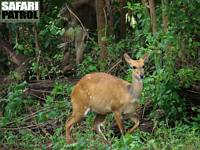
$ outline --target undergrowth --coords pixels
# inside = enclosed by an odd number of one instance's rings
[[[199,145],[200,139],[200,129],[198,125],[193,125],[184,123],[176,122],[174,127],[169,126],[166,121],[159,122],[153,133],[148,133],[138,130],[132,134],[126,134],[118,139],[114,134],[112,130],[111,125],[113,119],[113,115],[108,115],[105,122],[105,127],[103,128],[103,132],[110,142],[111,145],[104,142],[102,138],[92,130],[92,126],[95,114],[91,112],[81,123],[75,126],[72,131],[73,137],[76,142],[68,146],[65,141],[65,122],[71,112],[71,104],[68,96],[72,89],[73,85],[65,85],[58,82],[49,96],[46,96],[46,100],[41,107],[39,100],[37,102],[33,97],[29,97],[28,100],[24,98],[22,92],[26,87],[26,82],[22,83],[13,85],[10,89],[10,93],[4,103],[6,109],[3,117],[0,118],[0,147],[7,149],[46,149],[50,147],[55,150],[70,149],[74,150],[85,149],[97,149],[102,150],[106,149],[111,150],[111,149],[118,150],[145,149],[156,150],[167,149],[180,150],[184,149],[189,150],[195,150],[200,149]],[[18,109],[10,109],[14,107]]]
[[[187,0],[183,1],[173,0],[166,6],[169,18],[168,30],[163,33],[162,8],[160,1],[156,1],[157,21],[158,28],[156,33],[150,32],[151,26],[150,17],[142,3],[135,1],[129,1],[125,9],[128,9],[127,20],[127,34],[125,39],[119,41],[115,36],[105,37],[108,57],[106,59],[107,63],[105,69],[103,63],[99,60],[100,50],[96,42],[88,42],[84,53],[84,57],[82,63],[76,66],[72,63],[73,69],[66,77],[81,77],[90,72],[102,71],[107,72],[131,82],[131,71],[124,62],[122,57],[125,52],[129,54],[133,59],[137,59],[146,53],[149,55],[149,60],[145,67],[145,72],[144,87],[141,99],[141,103],[144,105],[146,101],[152,101],[153,108],[148,116],[154,123],[154,130],[151,134],[138,130],[132,134],[126,134],[119,138],[115,136],[111,126],[113,119],[112,114],[107,116],[103,132],[111,144],[105,143],[99,135],[92,131],[92,126],[95,114],[91,112],[82,123],[75,126],[72,131],[73,137],[76,140],[74,144],[67,145],[65,141],[65,122],[70,115],[72,109],[70,99],[70,95],[73,85],[60,83],[56,83],[52,91],[47,95],[42,98],[24,95],[28,84],[14,71],[10,71],[10,76],[19,81],[6,86],[6,90],[0,97],[0,149],[26,149],[44,150],[51,147],[54,150],[89,150],[87,149],[109,150],[196,150],[200,149],[200,107],[193,104],[192,108],[186,105],[186,100],[180,96],[179,91],[183,89],[188,89],[200,81],[200,74],[199,63],[200,65],[199,52],[200,43],[198,37],[200,29],[199,22],[199,0],[189,1]],[[44,80],[54,80],[57,78],[61,78],[66,74],[63,74],[59,67],[63,59],[63,52],[58,48],[64,32],[64,28],[57,17],[59,8],[52,5],[47,5],[51,8],[48,15],[41,17],[41,22],[37,25],[40,32],[38,36],[41,48],[41,53],[39,55],[45,63],[38,63],[35,58],[31,62],[29,74],[27,80],[33,80],[37,78]],[[17,53],[35,57],[34,53],[35,43],[32,33],[26,35],[22,32],[19,36],[19,40],[13,40],[12,43],[17,45],[15,46]],[[156,118],[156,109],[162,110],[164,117],[160,118]],[[16,24],[11,24],[7,26],[17,32]],[[26,28],[32,28],[32,24],[26,24]],[[118,24],[114,25],[115,30],[119,30]],[[11,64],[6,59],[2,61]],[[74,48],[72,54],[76,53]],[[23,27],[18,23],[18,27]],[[9,70],[6,70],[3,74]]]

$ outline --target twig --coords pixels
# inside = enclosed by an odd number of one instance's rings
[[[200,94],[200,92],[199,92],[192,90],[186,90],[189,92],[197,94]]]
[[[4,128],[0,129],[1,130],[8,130],[12,131],[26,129],[33,129],[41,127],[46,125],[49,124],[49,123],[55,121],[53,120],[50,121],[46,123],[42,123],[36,124],[33,125],[33,124],[25,126],[20,127],[8,128]]]
[[[67,8],[70,13],[77,19],[80,24],[83,30],[84,29],[86,31],[87,31],[83,25],[81,21],[75,13],[66,5]]]
[[[108,35],[107,34],[107,25],[108,27],[107,22],[107,16],[106,12],[105,7],[103,9],[105,22],[105,35],[104,36]]]
[[[108,73],[109,73],[117,66],[123,61],[121,59],[113,65],[107,72]]]
[[[10,148],[4,143],[0,142],[0,145],[1,149],[6,149],[6,150]]]
[[[25,116],[22,118],[20,120],[24,120],[25,121],[30,119],[36,116],[38,113],[43,112],[47,113],[48,112],[52,110],[57,109],[57,108],[46,107],[44,108],[39,110],[26,116]],[[5,125],[10,125],[16,122],[17,121],[13,121],[8,123]],[[57,101],[57,103],[58,103],[58,102]],[[19,120],[18,120],[18,121],[19,121]]]
[[[30,93],[30,95],[35,97],[44,101],[46,101],[46,99],[36,95],[37,94],[34,94]]]
[[[45,107],[47,108],[40,109],[40,110],[35,112],[20,119],[20,120],[24,120],[25,121],[34,117],[35,116],[37,116],[35,115],[41,112],[47,112],[53,109],[49,108],[51,107]],[[7,123],[7,125],[10,125],[16,122],[17,121],[14,121]]]
[[[77,19],[81,26],[84,31],[89,39],[94,42],[94,40],[89,36],[88,32],[81,21],[75,13],[66,5],[67,8],[70,13]]]
[[[9,100],[7,99],[0,99],[0,102],[7,101]]]
[[[51,123],[56,124],[57,121],[65,115],[61,115],[61,116],[53,120],[51,120],[45,123],[34,124],[33,126],[33,124],[25,126],[20,127],[8,128],[4,128],[0,129],[0,131],[4,130],[8,130],[13,131],[24,129],[35,129],[41,127],[46,126],[46,125]]]
[[[45,124],[43,123],[39,123],[41,124],[34,125],[30,125],[21,127],[9,128],[3,128],[0,130],[8,130],[12,131],[25,129],[32,128],[33,129],[35,127],[39,127]],[[46,122],[46,124],[47,124],[47,123]]]
[[[142,120],[144,118],[145,110],[146,110],[146,106],[144,104],[144,107],[142,111]]]
[[[53,91],[48,90],[50,91],[44,90],[38,90],[29,88],[27,91],[30,90],[31,91],[40,92],[47,93],[51,93]]]

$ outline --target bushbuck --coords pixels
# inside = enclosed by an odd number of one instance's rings
[[[138,60],[134,60],[130,58],[128,54],[125,53],[124,56],[126,62],[131,66],[132,70],[132,84],[126,81],[106,73],[93,73],[85,75],[76,85],[73,90],[71,94],[71,99],[73,110],[71,117],[66,121],[66,143],[72,143],[71,133],[71,129],[74,124],[78,122],[84,117],[85,117],[90,110],[97,113],[94,123],[93,127],[95,131],[99,134],[106,140],[106,138],[102,132],[100,128],[107,114],[113,112],[116,123],[119,128],[122,136],[124,132],[124,128],[122,122],[122,114],[126,115],[135,125],[128,131],[130,132],[134,131],[139,125],[139,120],[138,116],[136,112],[140,107],[139,101],[143,88],[143,84],[142,80],[144,76],[144,70],[143,66],[146,61],[148,56],[146,54]]]

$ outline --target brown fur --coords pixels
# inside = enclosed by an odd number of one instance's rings
[[[139,100],[143,87],[142,80],[141,82],[140,75],[144,73],[143,67],[144,63],[144,59],[136,60],[132,60],[126,53],[124,56],[126,61],[131,65],[137,67],[133,71],[133,83],[131,84],[121,79],[106,73],[92,73],[85,76],[79,81],[72,92],[71,96],[71,100],[73,109],[72,115],[66,123],[66,137],[67,143],[72,143],[71,138],[70,131],[73,124],[81,120],[86,115],[87,111],[92,110],[98,114],[94,122],[94,129],[103,136],[106,141],[106,139],[100,129],[100,125],[104,120],[105,116],[109,113],[113,112],[118,126],[123,135],[124,130],[123,125],[121,119],[121,113],[126,114],[135,124],[130,130],[130,132],[134,131],[139,125],[139,120],[136,113],[137,109],[140,108]]]

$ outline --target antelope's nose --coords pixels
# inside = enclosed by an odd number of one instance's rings
[[[144,77],[144,75],[140,75],[140,78],[143,79]]]

